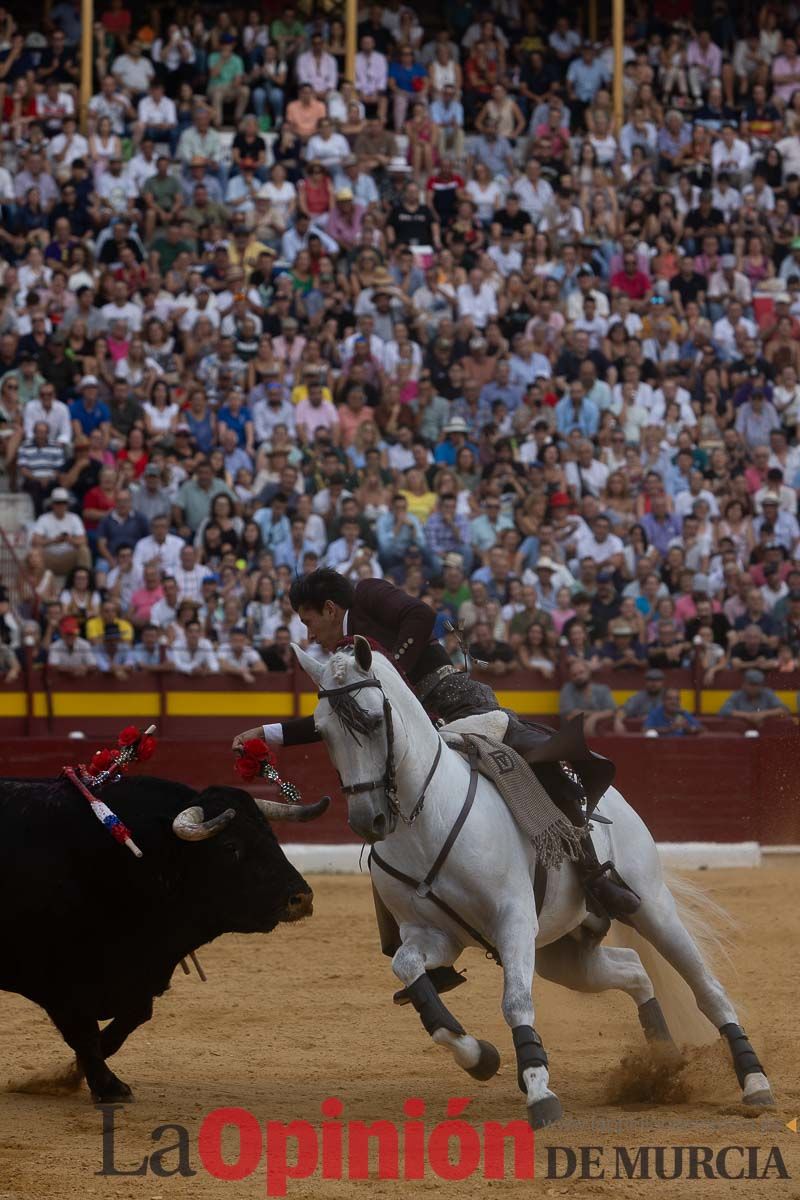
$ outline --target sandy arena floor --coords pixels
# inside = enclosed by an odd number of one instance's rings
[[[452,1007],[469,1031],[496,1042],[503,1056],[502,1070],[490,1083],[476,1084],[427,1039],[412,1010],[391,1007],[391,970],[378,953],[367,879],[316,877],[316,913],[311,921],[261,938],[228,937],[201,952],[209,984],[177,974],[171,992],[157,1003],[155,1019],[135,1034],[114,1062],[116,1071],[133,1086],[137,1100],[121,1115],[117,1163],[130,1169],[153,1149],[149,1132],[160,1123],[179,1122],[189,1129],[194,1167],[199,1167],[195,1136],[205,1113],[221,1105],[243,1106],[263,1121],[304,1118],[318,1125],[322,1100],[337,1095],[344,1103],[344,1119],[402,1121],[402,1103],[410,1096],[424,1097],[431,1126],[442,1119],[449,1096],[474,1096],[468,1115],[474,1124],[523,1117],[524,1104],[516,1088],[511,1041],[499,1011],[500,971],[476,952],[466,954],[470,983],[452,996]],[[683,1104],[608,1102],[607,1086],[623,1055],[642,1046],[635,1011],[627,996],[580,996],[539,981],[536,1020],[551,1057],[551,1080],[565,1107],[564,1121],[537,1136],[537,1180],[533,1182],[444,1182],[431,1173],[418,1183],[325,1181],[318,1177],[289,1184],[288,1196],[329,1200],[357,1196],[400,1198],[442,1196],[456,1200],[488,1194],[597,1197],[706,1197],[731,1188],[724,1181],[560,1180],[545,1177],[546,1146],[731,1145],[779,1146],[792,1179],[735,1182],[737,1197],[800,1197],[800,1139],[784,1123],[800,1115],[800,1054],[797,1032],[800,859],[790,859],[755,871],[727,870],[696,876],[741,924],[734,965],[719,967],[778,1095],[779,1110],[753,1119],[738,1108],[735,1078],[721,1045],[704,1051],[686,1073],[688,1094]],[[193,1178],[97,1177],[101,1164],[100,1117],[85,1091],[61,1098],[0,1093],[0,1200],[60,1200],[131,1197],[135,1200],[203,1200],[211,1196],[243,1200],[266,1195],[263,1167],[244,1182],[220,1182],[201,1171]],[[65,1048],[40,1011],[18,997],[1,994],[0,1057],[3,1078],[66,1061]]]

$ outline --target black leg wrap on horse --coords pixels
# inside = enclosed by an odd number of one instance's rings
[[[647,1042],[671,1042],[672,1038],[659,1002],[655,997],[638,1006],[638,1016]]]
[[[728,1041],[732,1056],[734,1067],[740,1087],[743,1087],[746,1076],[755,1073],[763,1073],[763,1068],[752,1047],[742,1027],[733,1023],[729,1023],[720,1027],[720,1032]]]
[[[441,1027],[459,1035],[463,1035],[465,1030],[453,1015],[447,1009],[441,1000],[432,981],[426,972],[405,989],[415,1009],[419,1015],[426,1032],[431,1035]]]
[[[537,1032],[530,1026],[523,1025],[512,1028],[512,1036],[517,1058],[518,1076],[518,1086],[523,1093],[528,1094],[523,1077],[523,1071],[533,1067],[548,1067],[548,1057],[543,1047],[543,1043]]]

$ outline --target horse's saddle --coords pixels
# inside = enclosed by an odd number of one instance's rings
[[[613,781],[616,768],[611,761],[591,751],[585,741],[582,716],[563,722],[558,730],[533,722],[524,722],[509,710],[498,710],[459,719],[442,727],[444,733],[472,733],[504,741],[532,766],[545,768],[539,776],[558,804],[561,797],[552,793],[560,791],[546,768],[547,764],[568,763],[579,777],[587,801],[587,816],[591,814],[602,796]],[[573,818],[579,825],[584,820],[578,811]]]

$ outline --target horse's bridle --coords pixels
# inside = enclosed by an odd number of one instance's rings
[[[408,825],[413,824],[423,809],[427,791],[440,761],[443,741],[439,738],[433,763],[426,777],[420,796],[410,814],[406,816],[400,808],[397,792],[393,718],[391,705],[380,680],[373,675],[338,687],[318,690],[318,699],[327,699],[359,691],[368,687],[378,688],[382,695],[384,721],[386,730],[387,756],[386,770],[382,778],[348,785],[341,784],[341,790],[346,795],[357,795],[383,788],[390,811]],[[347,723],[343,713],[336,713],[343,725],[358,741],[357,734]]]

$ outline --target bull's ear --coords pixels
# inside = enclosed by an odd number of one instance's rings
[[[368,642],[363,636],[356,634],[354,638],[354,645],[355,661],[358,666],[364,673],[368,673],[371,669],[372,665],[372,651]]]
[[[292,643],[291,647],[296,657],[299,664],[317,686],[319,685],[324,671],[324,666],[302,649],[299,645]]]

